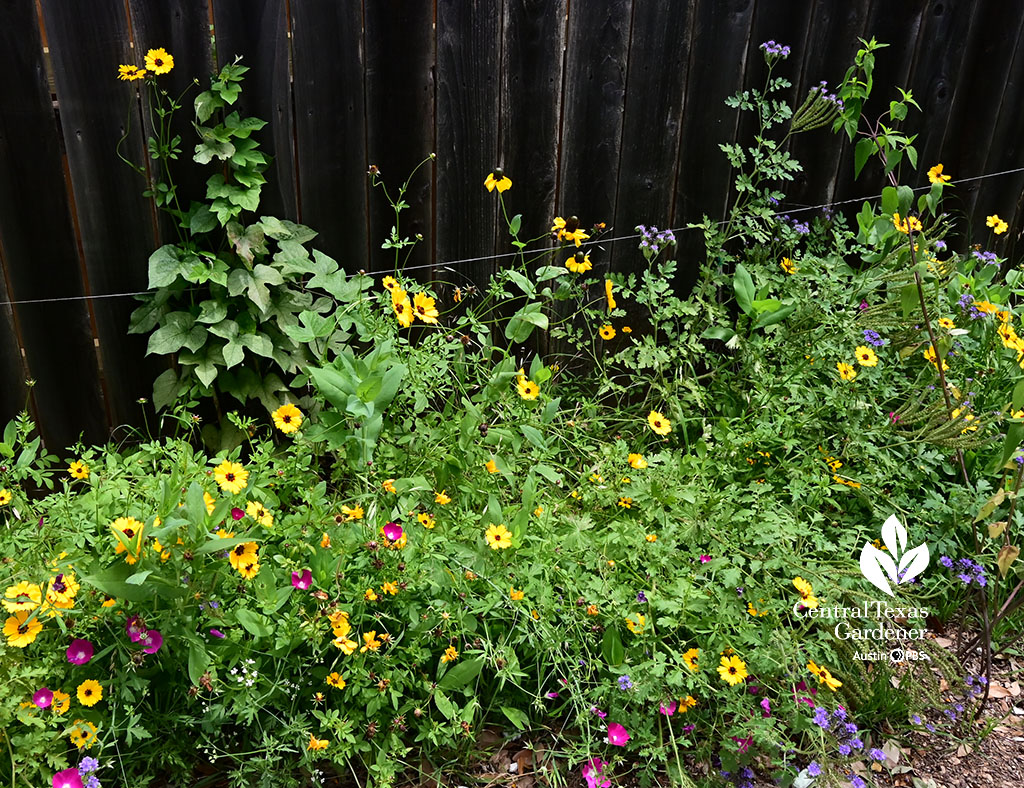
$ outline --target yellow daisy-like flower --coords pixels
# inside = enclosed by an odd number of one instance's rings
[[[459,652],[453,646],[449,646],[444,653],[441,658],[441,662],[445,663],[449,663],[457,659],[459,655]]]
[[[340,689],[344,689],[346,685],[346,682],[339,672],[331,672],[326,678],[326,683],[330,686]]]
[[[793,263],[791,259],[787,257],[783,257],[780,263],[780,267],[786,274],[791,275],[795,274],[796,270],[795,264]]]
[[[396,596],[399,592],[399,587],[395,582],[387,581],[382,584],[381,589],[381,593]]]
[[[610,313],[618,306],[614,298],[613,293],[614,284],[611,279],[605,279],[605,292],[608,311]]]
[[[834,693],[839,687],[843,686],[842,682],[835,678],[828,669],[822,666],[819,670],[818,676],[820,684],[825,684]]]
[[[293,404],[287,403],[273,411],[272,416],[275,426],[283,433],[288,434],[296,432],[300,427],[303,420],[303,415],[300,409]]]
[[[937,321],[939,326],[945,329],[949,330],[955,328],[955,324],[954,321],[948,318],[941,318]]]
[[[70,707],[70,695],[60,690],[54,690],[52,699],[51,710],[55,715],[60,716],[66,713]]]
[[[669,434],[672,430],[671,422],[659,412],[651,410],[647,418],[648,422],[652,430],[657,434],[663,436]]]
[[[855,350],[855,355],[857,360],[860,365],[870,367],[877,366],[878,360],[876,353],[870,347],[864,346],[858,346]]]
[[[229,562],[232,567],[238,571],[244,566],[258,561],[258,544],[255,542],[249,542],[236,545],[229,551],[228,556]]]
[[[349,507],[345,505],[341,505],[341,510],[347,520],[351,521],[363,519],[364,515],[364,508],[358,504],[353,507]]]
[[[506,549],[512,546],[512,535],[502,523],[497,525],[492,525],[486,530],[485,535],[486,542],[492,550]]]
[[[1009,225],[996,214],[987,217],[986,221],[986,225],[993,229],[994,234],[1004,234],[1008,229]]]
[[[597,605],[592,604],[587,606],[586,611],[587,616],[597,616],[599,613],[599,609]]]
[[[973,305],[977,310],[986,314],[996,314],[1000,311],[998,307],[990,302],[986,301],[974,301]]]
[[[923,351],[923,356],[928,362],[937,367],[938,367],[935,350],[933,346],[929,345],[930,346]],[[943,371],[947,371],[950,368],[944,358],[941,361]]]
[[[719,666],[717,670],[722,680],[731,686],[734,686],[742,682],[748,675],[746,664],[738,656],[734,655],[729,657],[722,656]]]
[[[382,286],[390,292],[394,291],[395,288],[399,287],[399,281],[394,277],[389,275],[384,277],[382,281]]]
[[[358,646],[356,642],[344,636],[338,636],[331,642],[346,655],[350,655],[354,653]]]
[[[810,672],[817,677],[820,676],[821,667],[817,666],[815,662],[809,660],[807,668]]]
[[[951,413],[951,419],[954,421],[962,417],[962,418],[966,425],[961,431],[961,435],[970,432],[977,431],[979,425],[976,423],[976,418],[974,414],[968,412],[964,413],[962,408],[956,408]]]
[[[489,473],[493,474],[498,472],[498,468],[494,459],[490,459],[485,463],[485,467]]]
[[[387,492],[393,494],[397,494],[396,488],[394,486],[395,479],[386,479],[382,484],[382,488]]]
[[[590,236],[580,229],[577,217],[571,217],[567,220],[561,217],[555,217],[551,230],[559,241],[571,241],[579,248],[583,240],[588,240]]]
[[[525,594],[522,589],[518,590],[511,586],[509,596],[512,601],[520,601],[524,599]]]
[[[679,713],[685,713],[697,705],[697,701],[690,695],[688,695],[684,698],[680,698],[678,709]]]
[[[418,522],[425,528],[429,530],[435,528],[435,518],[428,513],[422,512],[417,515]]]
[[[699,649],[695,648],[691,648],[683,654],[683,660],[687,667],[692,672],[697,672],[699,668],[698,662],[699,654]]]
[[[488,175],[484,182],[485,186],[490,193],[496,189],[500,194],[512,187],[512,180],[506,176],[500,168],[497,168]]]
[[[648,462],[642,454],[638,453],[630,453],[627,459],[630,466],[635,469],[644,469],[648,467]]]
[[[255,560],[250,563],[244,564],[239,566],[238,571],[241,577],[246,580],[252,580],[259,572],[261,566],[258,560]]]
[[[658,539],[657,534],[651,534],[645,535],[645,540],[650,543],[655,543]]]
[[[414,319],[413,307],[408,295],[404,289],[396,287],[392,292],[392,306],[399,324],[403,327],[410,327]]]
[[[148,50],[145,57],[145,65],[147,69],[158,75],[167,73],[173,69],[174,65],[173,57],[162,48]]]
[[[576,274],[580,274],[592,270],[592,265],[588,255],[581,251],[576,253],[575,255],[567,259],[565,266],[569,271]]]
[[[633,501],[631,497],[627,496],[623,496],[619,498],[617,505],[622,508],[631,508]]]
[[[75,460],[68,466],[68,472],[74,479],[84,479],[88,478],[90,471],[88,466],[82,460]]]
[[[74,574],[69,572],[59,574],[51,578],[47,588],[46,596],[47,602],[55,608],[64,609],[71,609],[74,605],[74,600],[81,587]]]
[[[378,639],[376,631],[370,631],[362,634],[364,644],[360,649],[360,653],[363,653],[367,651],[377,651],[382,646],[383,642],[382,640]]]
[[[934,184],[937,183],[944,183],[951,180],[951,176],[943,173],[943,164],[939,163],[929,169],[927,174],[930,183]]]
[[[364,598],[366,601],[373,602],[378,600],[379,598],[373,588],[368,588],[364,593]]]
[[[221,528],[216,533],[217,537],[223,539],[227,539],[234,538],[236,532],[231,532]]]
[[[324,549],[329,549],[331,546],[331,541],[330,537],[328,533],[324,532],[320,541],[320,546]]]
[[[137,78],[135,76],[138,70],[137,66],[124,64],[118,65],[118,79],[124,81],[131,81]]]
[[[90,748],[95,740],[97,732],[97,726],[91,722],[79,719],[74,721],[74,726],[68,735],[70,740],[79,750]]]
[[[215,500],[212,495],[208,492],[204,492],[203,495],[204,501],[206,508],[208,514],[212,514],[215,507]]]
[[[646,626],[646,617],[642,614],[638,613],[625,619],[626,625],[629,631],[635,634],[640,634]]]
[[[42,628],[42,623],[36,618],[29,620],[31,612],[26,610],[19,610],[6,620],[2,633],[7,637],[7,645],[18,648],[24,648],[35,640]]]
[[[435,493],[435,502],[440,505],[446,505],[451,502],[451,498],[447,495],[445,490]]]
[[[214,469],[214,477],[221,489],[232,494],[237,494],[246,487],[249,474],[241,464],[225,460]]]
[[[437,324],[439,313],[435,305],[435,300],[424,293],[420,292],[415,295],[413,302],[413,310],[415,317],[428,324]]]
[[[329,739],[319,739],[310,733],[310,739],[306,749],[309,751],[321,751],[327,749],[329,743]]]
[[[517,380],[516,385],[517,391],[520,397],[524,400],[530,401],[538,399],[539,394],[539,385],[528,379],[524,375],[520,375]]]
[[[599,333],[602,339],[607,340],[611,340],[616,336],[616,332],[613,326],[609,325],[605,325],[600,328]]]
[[[246,506],[246,514],[265,527],[269,528],[273,526],[274,522],[273,514],[261,503],[256,501],[249,501]]]
[[[142,551],[142,532],[145,524],[132,517],[119,517],[110,526],[119,536],[115,548],[115,554],[126,553],[125,559],[128,564],[135,564]]]
[[[21,581],[7,588],[2,601],[3,606],[8,612],[13,613],[24,611],[30,611],[41,605],[42,595],[41,587],[37,584]]]
[[[85,681],[77,687],[77,698],[82,705],[91,707],[103,699],[103,690],[102,686],[98,681],[90,679]]]
[[[898,231],[907,235],[910,231],[919,232],[922,230],[922,224],[916,217],[910,216],[906,219],[902,219],[899,213],[894,213],[892,219],[894,225]]]
[[[11,492],[7,489],[0,489],[0,506],[6,505],[10,503],[13,497]]]
[[[800,594],[802,599],[802,604],[804,608],[813,609],[818,607],[819,601],[814,594],[812,585],[801,577],[798,576],[792,581],[793,585]],[[857,487],[861,486],[857,483]]]

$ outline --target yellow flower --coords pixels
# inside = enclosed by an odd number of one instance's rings
[[[435,528],[435,518],[428,513],[422,512],[417,515],[418,522],[425,528],[429,530]]]
[[[683,659],[688,669],[692,672],[697,672],[699,668],[698,661],[699,653],[699,649],[695,648],[691,648],[683,654]]]
[[[9,504],[12,499],[12,495],[10,491],[6,489],[0,489],[0,506]]]
[[[346,682],[339,672],[331,672],[326,678],[326,683],[330,686],[340,689],[344,689],[346,685]]]
[[[819,682],[826,685],[834,693],[839,687],[843,686],[842,682],[834,677],[827,668],[821,667],[818,674]]]
[[[135,75],[139,69],[133,65],[122,64],[118,66],[118,79],[125,81],[130,81],[136,79]]]
[[[657,434],[663,436],[669,434],[672,430],[671,422],[659,412],[651,410],[647,418],[648,422],[652,430]]]
[[[382,592],[393,596],[398,594],[399,589],[396,583],[389,581],[387,581],[382,584],[381,591]]]
[[[434,503],[440,504],[442,506],[446,506],[452,502],[452,500],[444,490],[441,490],[441,492],[434,492]]]
[[[600,328],[599,333],[603,340],[611,340],[616,336],[616,332],[612,325],[605,325]]]
[[[349,655],[353,654],[358,646],[356,642],[343,635],[335,638],[332,643],[342,651],[345,655]]]
[[[145,60],[146,68],[156,74],[164,74],[173,69],[174,63],[173,57],[162,48],[151,49],[146,53]]]
[[[273,515],[262,503],[255,501],[249,501],[246,506],[246,514],[265,527],[269,528],[272,527],[274,522]]]
[[[441,662],[445,663],[449,663],[453,661],[458,657],[459,653],[453,646],[449,646],[444,653],[441,658]]]
[[[990,302],[986,301],[976,301],[972,304],[977,310],[986,314],[994,314],[999,312],[998,307]]]
[[[241,571],[242,567],[252,563],[258,561],[258,544],[255,542],[248,542],[236,545],[229,551],[228,556],[230,565],[236,570]]]
[[[420,292],[415,295],[413,302],[413,311],[415,316],[423,322],[430,324],[437,324],[439,313],[435,305],[435,300],[424,293]]]
[[[69,738],[77,749],[90,748],[95,740],[97,731],[96,725],[91,722],[79,719],[74,721],[74,726],[69,733]]]
[[[373,602],[379,599],[373,588],[368,588],[364,593],[364,598],[366,601]]]
[[[859,346],[855,349],[855,353],[858,363],[863,366],[873,367],[878,365],[878,357],[873,350],[866,346]]]
[[[538,517],[542,514],[544,510],[543,506],[537,506],[533,511],[533,515],[537,517]]]
[[[232,494],[237,494],[247,486],[247,481],[249,474],[241,464],[225,460],[214,469],[214,477],[221,489]]]
[[[496,189],[500,194],[512,187],[512,181],[506,176],[500,168],[491,171],[483,183],[490,193]]]
[[[628,629],[635,634],[640,634],[643,630],[646,624],[646,617],[642,614],[638,613],[633,616],[625,618],[625,622]]]
[[[899,213],[894,213],[892,220],[894,225],[898,231],[907,235],[910,231],[919,232],[922,230],[922,224],[916,217],[911,216],[904,220],[901,218]]]
[[[103,695],[103,689],[101,684],[95,680],[89,679],[80,684],[77,689],[77,698],[82,705],[91,707],[101,700]]]
[[[203,495],[204,501],[206,508],[208,514],[212,514],[215,507],[215,500],[212,495],[208,492],[204,492]]]
[[[617,504],[620,508],[631,508],[633,500],[631,497],[625,496],[621,496]]]
[[[395,479],[387,479],[382,483],[382,487],[385,491],[393,494],[397,494],[396,488],[394,486]]]
[[[364,510],[358,503],[353,507],[349,507],[345,505],[341,505],[341,510],[347,520],[351,521],[363,519],[364,515]]]
[[[787,257],[783,257],[780,263],[780,266],[785,273],[790,275],[795,274],[796,268],[794,264],[791,259]]]
[[[300,427],[303,420],[303,413],[293,404],[287,403],[273,411],[272,416],[275,426],[282,432],[287,434],[296,432]]]
[[[954,321],[948,318],[942,318],[937,321],[940,327],[948,330],[956,327]]]
[[[698,702],[690,695],[688,695],[684,698],[680,698],[678,709],[679,713],[685,713],[696,706]]]
[[[592,604],[587,606],[586,610],[586,614],[590,616],[597,616],[599,613],[599,609],[597,605]]]
[[[1008,229],[1009,225],[996,214],[987,217],[986,223],[988,227],[993,228],[994,234],[1004,234]]]
[[[523,400],[530,401],[536,400],[539,395],[539,385],[528,379],[522,374],[518,378],[516,384],[517,391],[519,395]]]
[[[135,564],[142,551],[142,532],[145,524],[133,518],[119,517],[110,526],[119,536],[115,548],[115,554],[126,553],[125,559],[128,564]]]
[[[837,362],[837,369],[842,380],[847,381],[852,381],[857,375],[855,368],[851,365],[843,362]]]
[[[383,643],[383,641],[378,639],[376,631],[370,631],[362,634],[364,644],[360,649],[360,653],[363,653],[367,651],[375,651],[379,649]]]
[[[488,472],[492,474],[498,472],[498,468],[494,459],[491,459],[484,464]]]
[[[964,413],[962,417],[966,425],[961,431],[961,435],[970,432],[977,431],[978,427],[978,423],[971,423],[976,421],[975,415],[971,413]],[[956,420],[961,417],[963,410],[962,408],[956,408],[951,413],[951,419]]]
[[[627,459],[630,466],[635,469],[644,469],[648,467],[648,462],[642,454],[638,453],[630,453]]]
[[[39,585],[22,581],[7,588],[2,603],[5,609],[9,612],[31,611],[40,605],[42,600],[42,592]]]
[[[384,277],[382,281],[382,286],[390,292],[394,291],[395,288],[399,286],[399,284],[396,278],[390,275]]]
[[[729,684],[730,686],[734,686],[742,682],[748,675],[745,663],[738,656],[734,655],[729,657],[722,656],[717,670],[722,680]]]
[[[814,594],[812,585],[801,577],[797,576],[792,582],[797,591],[801,594],[803,608],[813,609],[818,607],[819,601]]]
[[[510,599],[514,601],[518,601],[523,600],[525,595],[523,590],[517,590],[513,587],[510,587]]]
[[[512,546],[512,535],[502,523],[497,525],[492,525],[485,531],[485,540],[492,550],[506,549]]]
[[[611,279],[605,279],[605,292],[608,310],[609,314],[618,306],[613,296],[613,283]]]
[[[30,611],[20,610],[6,620],[3,631],[8,640],[8,645],[18,648],[24,648],[35,640],[42,628],[42,624],[36,617],[29,621]]]
[[[320,544],[322,548],[327,549],[331,548],[331,541],[330,537],[328,533],[324,532],[321,539]]]
[[[573,241],[578,249],[583,241],[590,238],[579,226],[578,219],[573,216],[567,220],[561,217],[555,217],[551,230],[559,241]]]
[[[592,265],[589,259],[589,254],[586,254],[581,251],[576,253],[575,255],[567,259],[565,266],[570,272],[578,274],[592,270]]]
[[[658,538],[657,534],[650,534],[646,535],[645,540],[650,543],[655,543],[658,539]]]
[[[933,184],[938,183],[944,183],[951,180],[951,176],[943,174],[943,165],[940,163],[928,169],[928,176],[929,182]]]
[[[938,367],[935,350],[933,346],[930,345],[923,353],[925,359],[935,366]],[[949,367],[945,359],[942,359],[942,370],[945,371],[949,369]]]
[[[320,751],[324,750],[329,746],[329,739],[319,739],[310,733],[310,740],[307,746],[307,751]]]
[[[60,690],[54,690],[51,708],[52,711],[55,715],[60,716],[67,712],[70,706],[70,695]]]
[[[74,479],[84,479],[88,478],[90,471],[88,466],[81,460],[75,460],[68,466],[68,472]]]
[[[217,537],[223,539],[227,539],[234,538],[235,534],[234,532],[230,532],[222,528],[216,532]]]
[[[396,288],[392,293],[392,306],[399,324],[403,327],[408,327],[412,324],[414,317],[412,305],[406,291],[400,288]]]

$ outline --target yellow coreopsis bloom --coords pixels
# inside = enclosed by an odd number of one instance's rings
[[[659,412],[651,410],[647,418],[648,422],[652,430],[657,434],[663,436],[669,434],[672,430],[671,422]]]
[[[607,341],[612,339],[616,336],[616,332],[613,326],[609,325],[605,325],[600,328],[599,333],[602,339]]]
[[[0,506],[9,504],[12,499],[12,493],[7,489],[0,489]]]
[[[417,515],[418,522],[425,528],[429,530],[435,528],[435,519],[428,513],[422,512]]]
[[[734,655],[729,657],[722,656],[717,670],[722,680],[732,686],[739,684],[748,676],[746,665],[738,656]]]
[[[346,519],[350,521],[363,519],[365,513],[363,507],[357,503],[353,508],[345,505],[341,505],[341,512],[345,515]]]
[[[618,306],[613,295],[613,289],[614,285],[611,279],[605,279],[605,290],[608,312],[610,313]]]
[[[241,464],[225,460],[214,469],[214,477],[221,489],[232,494],[237,494],[246,487],[249,474]]]
[[[3,634],[7,639],[8,645],[17,648],[24,648],[35,640],[42,628],[42,624],[38,618],[28,619],[32,612],[25,610],[19,610],[6,620],[3,630]]]
[[[272,527],[274,522],[273,514],[261,503],[256,501],[249,501],[246,506],[246,514],[260,524],[268,528]]]
[[[859,365],[873,367],[878,365],[878,359],[876,353],[870,348],[866,346],[858,346],[855,350],[855,354]]]
[[[400,285],[399,284],[396,278],[390,275],[386,276],[382,279],[382,286],[390,292]]]
[[[933,184],[938,183],[944,183],[951,180],[951,176],[943,174],[943,164],[939,163],[928,170],[928,176],[929,182]]]
[[[229,564],[235,569],[240,571],[243,566],[258,561],[258,544],[255,542],[249,542],[236,545],[228,553]]]
[[[794,264],[791,259],[787,257],[783,257],[780,263],[780,266],[785,273],[791,275],[795,274],[796,268]]]
[[[21,581],[7,588],[2,603],[7,612],[31,611],[40,605],[42,600],[42,593],[40,585]]]
[[[339,672],[331,672],[326,678],[326,682],[328,685],[338,689],[344,689],[346,685],[346,682]]]
[[[413,302],[413,312],[415,317],[428,324],[437,324],[439,313],[435,305],[435,300],[424,293],[420,292],[415,295]]]
[[[578,274],[592,270],[592,265],[589,259],[589,255],[582,252],[578,252],[566,261],[565,266],[570,272]]]
[[[1004,234],[1008,229],[1009,225],[996,214],[987,217],[986,222],[987,226],[993,229],[994,234]]]
[[[84,479],[88,478],[90,471],[88,466],[82,460],[75,460],[69,465],[68,470],[69,475],[76,479]]]
[[[173,57],[162,48],[151,49],[146,53],[145,60],[145,64],[147,69],[158,75],[167,73],[174,68],[174,62]]]
[[[492,474],[498,472],[498,468],[494,459],[489,459],[485,464],[487,471]]]
[[[451,502],[451,498],[447,495],[445,490],[435,493],[435,502],[440,505],[446,505]]]
[[[524,599],[525,594],[522,589],[518,590],[517,591],[514,587],[510,587],[510,599],[513,601],[520,601]]]
[[[485,539],[492,550],[506,549],[512,546],[512,535],[503,524],[489,526],[485,533]]]
[[[638,613],[633,616],[625,618],[625,622],[628,629],[635,634],[640,634],[643,630],[646,624],[646,617],[642,614]]]
[[[516,385],[517,391],[520,397],[524,400],[530,401],[538,399],[539,394],[539,385],[528,379],[521,373],[517,380]]]
[[[503,173],[502,169],[497,168],[488,175],[484,182],[485,186],[490,193],[496,189],[500,194],[512,187],[512,181]]]
[[[99,702],[103,696],[103,689],[101,684],[95,680],[89,679],[80,684],[77,689],[77,698],[82,705],[88,706],[92,706]]]
[[[630,466],[635,469],[644,469],[648,467],[648,462],[642,454],[638,453],[630,453],[627,459]]]
[[[403,327],[409,327],[412,323],[414,319],[413,307],[406,291],[400,287],[396,287],[392,292],[392,306],[399,324]]]
[[[320,751],[324,750],[329,746],[329,739],[319,739],[310,733],[310,740],[307,746],[307,750],[312,751]]]
[[[280,407],[273,412],[272,416],[275,426],[282,432],[287,434],[296,432],[300,427],[303,420],[303,414],[294,404],[288,403]]]

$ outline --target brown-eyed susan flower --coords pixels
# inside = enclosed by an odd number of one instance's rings
[[[813,587],[809,582],[798,576],[792,580],[793,585],[801,596],[802,601],[801,603],[804,608],[813,609],[819,607],[819,600],[814,594]]]
[[[685,652],[682,656],[684,663],[691,672],[697,672],[699,668],[698,662],[699,656],[699,649],[695,648],[691,648]]]
[[[892,219],[894,225],[897,230],[903,234],[907,234],[911,231],[919,233],[922,229],[922,224],[916,217],[912,216],[902,219],[899,213],[894,213]]]
[[[229,551],[228,556],[229,562],[233,569],[240,571],[243,566],[258,561],[258,544],[255,542],[247,542],[236,545]]]
[[[515,586],[511,586],[508,590],[508,598],[515,602],[520,601],[527,593],[520,588],[517,592]]]
[[[611,340],[616,336],[616,332],[613,326],[609,325],[603,325],[599,330],[599,334],[603,340]]]
[[[731,686],[734,686],[742,682],[748,675],[746,665],[742,659],[735,655],[728,657],[722,656],[717,670],[722,680]]]
[[[516,385],[517,391],[521,399],[531,401],[536,400],[539,395],[539,388],[538,384],[528,379],[521,373],[517,380]]]
[[[319,739],[310,733],[310,739],[306,749],[309,751],[321,751],[327,749],[329,743],[329,739]]]
[[[368,588],[364,593],[364,599],[369,602],[373,602],[378,600],[379,598],[373,588]]]
[[[60,573],[51,578],[47,587],[46,598],[47,602],[55,608],[64,609],[71,609],[74,605],[74,600],[81,587],[73,573]]]
[[[584,240],[588,240],[590,236],[581,229],[577,217],[573,216],[568,219],[555,216],[551,230],[559,241],[569,241],[574,243],[578,249]]]
[[[4,488],[5,489],[0,489],[0,506],[6,505],[10,503],[12,499],[12,494],[9,490]]]
[[[633,499],[628,496],[623,496],[619,498],[617,505],[621,508],[627,508],[627,509],[632,507]]]
[[[939,163],[929,169],[927,174],[930,183],[944,183],[951,180],[951,176],[947,174],[943,174],[943,164]]]
[[[393,596],[397,595],[399,592],[399,587],[395,582],[391,581],[387,581],[382,584],[381,589],[381,594],[387,594]]]
[[[55,715],[60,716],[66,713],[70,707],[70,695],[60,690],[54,690],[52,703],[50,708]]]
[[[390,276],[385,276],[382,280],[382,286],[390,292],[395,291],[393,290],[399,286],[398,280],[394,277],[389,275]]]
[[[610,313],[618,306],[614,298],[613,292],[614,284],[611,279],[605,279],[605,292],[608,311]]]
[[[20,581],[6,589],[2,603],[3,607],[10,613],[33,610],[41,604],[42,598],[41,586],[25,581]]]
[[[225,460],[214,469],[214,478],[222,490],[233,494],[237,494],[246,487],[249,474],[240,463]]]
[[[493,474],[498,472],[498,468],[494,459],[490,459],[485,463],[485,467],[489,473]]]
[[[836,367],[839,371],[839,377],[845,380],[853,380],[857,375],[857,371],[852,364],[848,364],[842,361],[836,362]]]
[[[415,294],[413,301],[413,310],[414,316],[423,322],[430,324],[437,324],[439,313],[435,305],[435,300],[424,293],[420,292]]]
[[[993,229],[993,234],[1004,234],[1008,229],[1009,225],[996,214],[987,217],[986,222],[987,226]]]
[[[131,81],[137,78],[135,75],[138,71],[138,67],[133,65],[125,64],[118,65],[118,79],[124,81]]]
[[[331,672],[326,678],[326,682],[328,685],[338,689],[344,689],[346,685],[346,682],[339,672]]]
[[[929,345],[930,346],[923,351],[923,355],[926,360],[934,366],[938,367],[935,350],[933,346]],[[944,358],[941,361],[943,371],[947,371],[950,368]]]
[[[365,513],[363,507],[357,503],[353,508],[346,505],[341,505],[341,510],[344,515],[346,520],[351,521],[363,519]]]
[[[257,501],[249,501],[246,505],[246,514],[257,522],[265,527],[269,528],[273,526],[274,522],[273,514],[261,503]]]
[[[88,466],[81,460],[76,460],[69,464],[68,471],[69,475],[76,479],[84,479],[88,478],[90,471]]]
[[[212,514],[216,504],[214,497],[208,492],[204,491],[203,496],[204,501],[206,508],[208,514]]]
[[[492,192],[496,189],[500,194],[512,187],[512,182],[510,178],[504,174],[502,169],[497,168],[490,173],[485,180],[484,184],[488,191]]]
[[[110,526],[117,538],[115,549],[116,554],[126,553],[125,559],[128,564],[134,564],[142,552],[142,532],[145,525],[136,519],[129,517],[118,517]]]
[[[842,682],[835,678],[828,669],[822,666],[817,674],[820,683],[828,687],[832,692],[836,692],[839,687],[843,686]]]
[[[630,632],[635,634],[639,634],[644,630],[646,623],[645,615],[637,613],[625,618],[626,625]]]
[[[566,260],[565,266],[571,273],[580,274],[592,270],[592,265],[588,255],[581,251]]]
[[[392,299],[392,306],[399,324],[403,327],[410,327],[414,319],[413,307],[407,293],[404,289],[396,287],[391,293]]]
[[[91,707],[103,699],[103,689],[101,684],[97,680],[90,679],[81,683],[77,689],[77,698],[82,705]]]
[[[858,362],[861,366],[873,367],[878,365],[878,359],[874,350],[866,346],[858,346],[855,350],[855,355]]]
[[[441,662],[445,663],[449,663],[457,659],[459,655],[459,652],[453,646],[449,646],[444,653],[441,658]]]
[[[300,427],[303,420],[303,413],[293,404],[287,403],[273,411],[272,416],[275,426],[282,432],[288,434],[296,432]]]
[[[780,263],[780,267],[786,274],[791,275],[795,274],[796,270],[795,265],[791,259],[787,257],[783,257]]]
[[[659,435],[664,436],[668,434],[672,431],[672,427],[671,422],[658,411],[651,410],[647,418],[649,425],[654,432]]]
[[[91,722],[79,719],[74,721],[74,726],[69,733],[69,739],[79,750],[90,748],[97,737],[97,726]]]
[[[497,525],[492,525],[485,531],[485,539],[490,548],[494,550],[506,549],[512,546],[512,535],[502,523]]]
[[[445,489],[439,492],[435,492],[435,503],[442,505],[446,505],[451,502],[451,498],[447,495]]]
[[[162,48],[148,50],[145,57],[145,63],[146,69],[158,75],[167,73],[173,69],[174,65],[173,57]]]
[[[418,522],[425,528],[429,530],[435,528],[435,518],[428,513],[422,512],[417,515]]]
[[[937,321],[939,326],[945,329],[949,330],[955,328],[955,324],[953,320],[948,318],[941,318]]]
[[[678,709],[679,713],[685,713],[696,706],[697,702],[692,695],[688,695],[684,698],[680,698]]]
[[[382,488],[387,492],[393,494],[397,493],[396,489],[394,485],[395,479],[386,479],[382,484]]]
[[[635,469],[644,469],[648,467],[648,462],[642,454],[638,453],[630,453],[627,458],[627,460],[630,466]]]
[[[8,645],[17,648],[24,648],[34,641],[43,628],[41,623],[37,617],[29,620],[32,611],[20,610],[7,619],[2,632],[7,639]]]

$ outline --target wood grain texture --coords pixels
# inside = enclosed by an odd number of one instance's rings
[[[0,70],[6,87],[0,93],[0,247],[10,296],[17,301],[83,296],[83,274],[69,208],[59,133],[47,81],[35,4],[32,0],[18,0],[0,5]],[[107,416],[101,394],[96,353],[87,301],[67,301],[16,305],[14,310],[21,333],[28,369],[37,384],[32,392],[40,419],[39,428],[49,448],[60,451],[83,435],[86,441],[101,442],[107,437]]]
[[[333,0],[291,0],[296,142],[301,221],[320,233],[312,244],[335,258],[350,272],[367,267],[369,258],[367,218],[366,123],[363,76],[362,7],[356,3],[338,3]]]
[[[24,383],[30,376],[21,354],[20,336],[13,309],[8,303],[11,299],[3,273],[6,265],[2,247],[0,247],[0,304],[0,353],[0,380],[5,381],[0,387],[0,424],[6,424],[6,421],[28,405],[38,421],[38,415],[28,399],[28,390]]]

